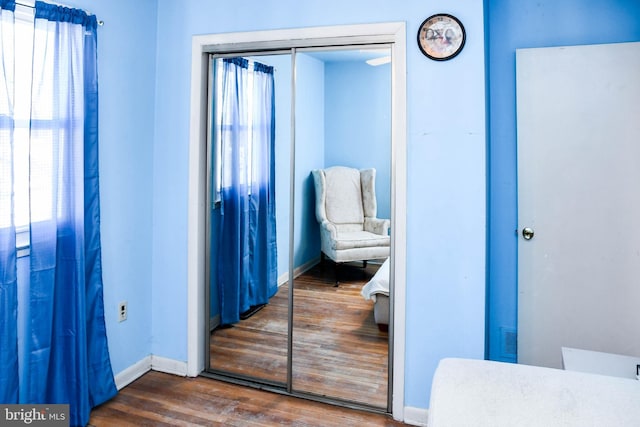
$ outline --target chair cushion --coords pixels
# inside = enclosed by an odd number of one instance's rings
[[[373,247],[390,246],[390,237],[380,235],[365,231],[353,231],[351,232],[340,232],[337,237],[332,243],[333,249],[338,250]]]
[[[326,191],[326,201],[325,203],[327,219],[331,222],[337,224],[358,223],[362,224],[364,220],[360,174],[359,170],[345,167],[337,166],[325,169]]]

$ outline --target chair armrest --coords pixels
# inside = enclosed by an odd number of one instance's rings
[[[332,240],[336,240],[337,236],[337,230],[336,226],[332,223],[326,220],[325,220],[321,222],[320,223],[320,231],[322,235],[324,235]]]
[[[364,226],[364,230],[372,233],[385,236],[389,235],[390,223],[390,219],[382,219],[369,217],[365,217]]]

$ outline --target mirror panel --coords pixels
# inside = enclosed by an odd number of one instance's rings
[[[380,49],[298,50],[295,60],[296,74],[295,109],[295,187],[293,249],[294,270],[292,354],[292,387],[294,391],[381,408],[387,408],[388,374],[388,331],[378,327],[374,318],[374,303],[361,295],[362,287],[374,277],[384,259],[368,261],[367,266],[361,261],[337,264],[321,255],[320,229],[316,215],[316,189],[311,171],[336,166],[344,166],[357,169],[374,168],[378,218],[390,218],[391,159],[391,84],[390,47]],[[371,66],[366,60],[374,60]]]
[[[234,130],[228,130],[232,126],[222,120],[222,114],[233,114],[221,106],[233,104],[227,97],[223,102],[223,94],[232,90],[224,87],[222,72],[215,72],[210,82],[212,112],[211,116],[210,171],[210,223],[209,316],[210,333],[209,340],[209,372],[285,387],[287,383],[289,295],[288,297],[290,163],[291,141],[291,54],[244,57],[251,61],[273,67],[273,91],[275,111],[275,135],[273,152],[244,152],[240,149],[224,155],[220,147],[220,135],[224,132],[237,132],[238,138],[251,138],[246,121],[252,122],[258,127],[261,115],[257,109],[249,111],[241,102],[237,108],[238,116],[250,118],[239,119],[240,126]],[[277,281],[277,289],[266,305],[253,307],[242,312],[238,321],[227,322],[223,304],[238,305],[238,298],[220,284],[225,278],[221,277],[222,265],[229,265],[230,255],[221,251],[239,251],[242,245],[251,246],[234,260],[239,274],[248,274],[246,270],[253,268],[261,262],[253,247],[249,235],[264,227],[262,220],[252,220],[250,226],[232,222],[232,201],[221,200],[225,191],[217,193],[216,189],[223,185],[225,171],[215,159],[223,159],[224,164],[232,164],[245,154],[256,161],[248,163],[247,181],[261,182],[249,188],[249,201],[242,209],[250,216],[256,216],[258,211],[271,201],[271,197],[262,197],[263,180],[271,181],[274,189],[275,233],[271,232],[277,255],[277,272],[271,271],[269,281]],[[243,76],[232,82],[247,78],[246,85],[238,84],[244,90],[236,99],[259,99],[251,93],[265,90],[257,77]],[[259,172],[258,165],[266,156],[272,156],[275,167],[272,176]],[[228,224],[241,229],[236,241],[223,240],[224,229]],[[268,281],[257,277],[254,282]],[[269,109],[270,105],[262,105],[258,107]]]

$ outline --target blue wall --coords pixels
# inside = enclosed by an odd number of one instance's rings
[[[391,160],[391,66],[387,64],[373,67],[363,62],[338,62],[327,62],[325,69],[325,167],[343,165],[360,169],[372,167],[376,169],[376,190],[379,218],[390,218]]]
[[[157,36],[156,31],[156,0],[70,0],[62,2],[70,6],[82,8],[97,15],[98,19],[105,21],[105,25],[98,28],[98,48],[100,148],[101,223],[105,313],[112,366],[116,374],[151,354],[152,294],[153,215],[152,204],[154,181],[153,149],[154,141]],[[128,319],[120,324],[117,319],[118,302],[128,301]]]
[[[640,3],[636,0],[563,0],[520,1],[488,0],[489,49],[488,53],[489,75],[489,154],[489,271],[488,302],[489,306],[488,329],[488,355],[490,359],[512,361],[512,357],[505,356],[500,337],[500,328],[516,330],[517,326],[517,217],[515,51],[519,48],[528,48],[640,41]]]
[[[485,0],[489,37],[487,57],[490,82],[489,121],[485,122],[485,80],[484,12],[482,2],[456,0],[430,5],[418,0],[395,2],[376,0],[304,2],[289,0],[262,2],[243,0],[227,3],[198,0],[66,0],[66,4],[88,9],[107,23],[99,31],[101,198],[106,320],[113,366],[116,374],[152,353],[185,362],[187,354],[187,227],[188,157],[191,36],[195,34],[391,21],[405,21],[407,25],[407,112],[408,159],[407,254],[406,406],[428,408],[431,377],[440,357],[484,357],[486,142],[485,123],[489,132],[489,299],[489,354],[495,357],[496,331],[500,326],[515,327],[516,289],[515,58],[515,48],[640,40],[640,4],[635,0],[519,0]],[[415,44],[415,33],[424,18],[442,10],[461,18],[467,32],[467,43],[461,54],[452,61],[436,62],[423,57]],[[128,321],[117,323],[117,303],[123,299],[129,302]]]
[[[261,62],[275,67],[274,81],[275,86],[276,132],[276,222],[278,260],[278,276],[288,272],[289,254],[290,185],[291,121],[291,55],[279,55],[259,58]]]
[[[305,54],[297,54],[296,59],[296,79],[295,122],[296,130],[295,141],[296,145],[295,158],[294,252],[294,265],[298,267],[320,257],[320,242],[319,229],[315,213],[315,195],[314,184],[311,171],[324,167],[325,142],[324,124],[325,120],[324,112],[325,100],[325,65],[322,61]]]
[[[66,0],[67,4],[88,9],[107,23],[99,31],[102,217],[106,318],[113,365],[116,373],[151,354],[179,361],[187,361],[187,235],[191,36],[198,34],[330,25],[402,21],[407,24],[407,171],[399,171],[407,176],[407,285],[406,316],[405,406],[428,408],[432,375],[440,358],[449,356],[483,358],[484,350],[486,177],[485,148],[484,22],[482,2],[455,0],[433,6],[418,0],[395,2],[372,0],[301,2],[297,0],[213,2],[202,0]],[[414,40],[420,23],[428,16],[442,10],[461,18],[468,34],[465,48],[453,61],[433,62],[421,54]],[[118,324],[116,317],[117,302],[129,301],[129,320]]]
[[[391,21],[405,21],[407,25],[408,159],[406,174],[408,181],[407,236],[407,306],[405,402],[407,406],[426,408],[429,402],[431,378],[440,357],[451,356],[482,358],[484,354],[485,258],[485,143],[484,40],[483,4],[467,0],[454,0],[442,5],[430,6],[419,0],[397,2],[356,0],[350,1],[301,2],[293,0],[266,2],[242,0],[227,3],[198,0],[158,0],[155,126],[153,169],[152,353],[180,361],[186,361],[187,345],[187,212],[191,36],[198,34]],[[467,29],[467,43],[461,54],[452,61],[442,62],[431,61],[421,54],[414,40],[419,26],[428,15],[444,10],[459,17]]]

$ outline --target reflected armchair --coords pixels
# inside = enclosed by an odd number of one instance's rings
[[[335,166],[325,169],[313,170],[316,198],[316,218],[320,225],[321,245],[322,255],[328,257],[337,264],[354,261],[364,261],[378,259],[386,259],[390,253],[390,238],[389,234],[390,220],[377,218],[377,204],[375,190],[375,168],[361,170],[340,166]]]

